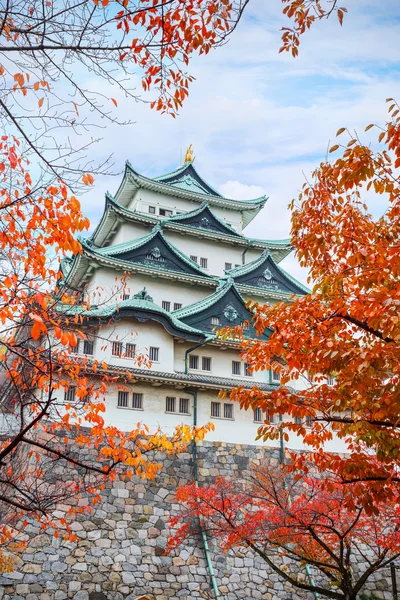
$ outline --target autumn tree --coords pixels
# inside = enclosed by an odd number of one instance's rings
[[[266,441],[282,437],[285,442],[291,432],[298,435],[312,451],[312,460],[321,472],[332,469],[355,494],[345,498],[360,497],[370,512],[376,499],[398,497],[399,487],[398,463],[400,454],[399,402],[400,376],[400,328],[399,317],[400,295],[400,198],[399,177],[400,155],[400,125],[398,105],[390,99],[389,120],[383,127],[377,127],[380,138],[370,146],[343,129],[338,130],[339,141],[347,135],[350,139],[331,148],[331,153],[340,152],[341,156],[332,162],[324,162],[314,171],[312,181],[305,183],[298,201],[292,203],[292,242],[301,265],[308,268],[313,286],[311,293],[286,304],[271,306],[253,304],[256,327],[260,333],[268,326],[274,329],[268,341],[242,341],[245,358],[253,370],[274,368],[281,373],[281,386],[271,394],[262,392],[255,386],[249,391],[238,387],[230,396],[248,410],[257,408],[281,416],[278,425],[266,422],[258,429],[258,438]],[[349,453],[342,457],[326,452],[325,444],[335,436],[344,441]],[[307,456],[291,454],[288,469],[306,469]],[[379,199],[377,218],[369,211],[368,203]],[[288,383],[299,379],[304,390],[297,393]]]
[[[199,522],[208,533],[212,543],[226,551],[246,548],[264,561],[267,567],[296,588],[339,600],[355,600],[369,579],[400,555],[400,526],[397,502],[381,503],[379,516],[368,515],[361,503],[349,509],[346,497],[351,493],[350,488],[344,488],[336,477],[330,477],[329,483],[313,476],[289,478],[283,469],[264,467],[254,467],[249,479],[241,484],[218,477],[214,484],[203,488],[192,484],[178,487],[177,498],[183,505],[182,513],[172,519],[171,524],[176,528],[169,542],[169,549],[177,547],[199,531]],[[312,578],[306,575],[305,564],[312,568]]]

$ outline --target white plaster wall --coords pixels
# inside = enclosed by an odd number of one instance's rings
[[[142,212],[148,214],[149,210],[149,206],[155,206],[157,216],[159,212],[159,208],[164,208],[173,211],[173,215],[177,212],[184,212],[191,211],[199,207],[200,202],[193,202],[185,199],[177,198],[167,195],[154,192],[150,190],[140,189],[134,195],[128,207],[131,210]],[[242,221],[241,212],[214,206],[210,208],[219,218],[225,221],[241,234],[242,231]],[[206,194],[203,200],[207,200]]]
[[[208,268],[205,272],[212,275],[221,276],[225,275],[225,262],[231,263],[233,268],[237,265],[242,266],[242,256],[244,248],[240,246],[234,246],[230,244],[202,239],[197,239],[193,236],[188,236],[167,230],[164,231],[166,238],[187,256],[193,255],[198,257],[198,264],[200,264],[200,257],[208,258]],[[259,251],[258,257],[261,253]]]
[[[175,281],[155,276],[146,276],[139,274],[132,274],[127,278],[126,288],[126,292],[132,296],[142,290],[145,285],[148,293],[156,304],[162,307],[162,301],[170,301],[172,309],[175,302],[182,303],[183,306],[197,302],[215,291],[215,288],[191,284],[186,284],[180,281]],[[89,284],[87,290],[90,295],[94,304],[112,304],[122,299],[122,287],[121,280],[123,273],[118,273],[105,267],[101,267],[95,271]],[[119,278],[117,282],[115,280],[116,274]]]
[[[133,241],[146,235],[151,232],[151,226],[147,226],[137,223],[128,222],[124,222],[120,224],[120,225],[116,233],[112,239],[110,245],[115,245],[130,241]]]

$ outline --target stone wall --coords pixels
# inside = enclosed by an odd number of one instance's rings
[[[214,599],[201,539],[194,540],[172,556],[163,556],[168,534],[168,518],[180,508],[173,500],[176,486],[193,478],[192,454],[187,453],[174,457],[155,457],[163,462],[163,469],[155,482],[127,481],[114,483],[102,492],[102,505],[97,505],[90,516],[85,513],[71,525],[80,541],[69,543],[40,532],[30,525],[26,530],[33,538],[17,570],[6,577],[0,577],[0,600],[135,600],[143,596],[151,600],[184,600],[199,598]],[[212,559],[218,582],[222,600],[256,599],[263,600],[312,600],[312,594],[298,592],[267,570],[265,563],[251,554],[239,552],[224,554],[213,548]],[[198,447],[199,481],[205,483],[210,482],[218,475],[242,478],[251,462],[267,461],[272,465],[278,465],[278,451],[259,447],[205,442]],[[391,600],[389,570],[380,573],[380,580],[370,584],[365,593],[373,589],[377,598]],[[68,507],[60,506],[54,517],[63,517]],[[63,472],[60,466],[54,477],[63,477]]]

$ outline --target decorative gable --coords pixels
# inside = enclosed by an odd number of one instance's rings
[[[186,190],[219,197],[223,197],[218,192],[199,175],[192,163],[188,162],[180,168],[170,173],[154,178],[156,181]]]
[[[182,253],[169,242],[165,238],[158,226],[153,231],[153,233],[129,244],[122,244],[118,246],[100,249],[98,252],[111,258],[155,268],[161,270],[165,270],[191,274],[196,276],[209,277],[199,266]]]
[[[241,236],[234,229],[215,216],[213,212],[210,209],[207,202],[205,202],[196,210],[175,216],[169,219],[168,222],[176,222],[180,224],[198,228],[213,232],[227,234],[233,236]]]
[[[174,315],[181,321],[193,327],[202,331],[211,333],[218,329],[225,327],[233,327],[241,325],[245,322],[249,323],[245,333],[250,337],[255,337],[255,330],[252,324],[252,314],[246,307],[244,300],[237,290],[232,280],[226,282],[222,287],[213,294],[197,303],[174,312]]]
[[[233,277],[236,284],[258,288],[268,291],[281,292],[291,294],[303,295],[307,293],[307,289],[291,277],[281,268],[277,266],[270,255],[269,251],[265,250],[262,254],[259,259],[230,271],[229,276]]]

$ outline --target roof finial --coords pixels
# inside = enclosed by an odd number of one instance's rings
[[[190,144],[187,149],[185,155],[184,162],[183,164],[189,163],[193,163],[195,159],[193,152],[192,144]]]

